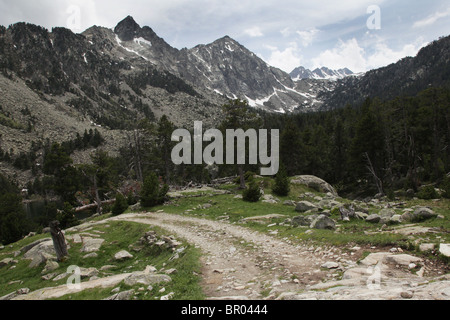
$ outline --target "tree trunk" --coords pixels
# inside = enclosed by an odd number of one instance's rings
[[[238,169],[240,178],[240,189],[246,189],[245,179],[243,167],[242,165],[238,165]]]
[[[97,178],[96,176],[98,171],[97,171],[93,178],[94,188],[95,195],[97,207],[97,213],[101,215],[102,213],[102,202],[99,195],[97,183]]]
[[[49,226],[50,227],[50,231],[52,238],[58,261],[62,261],[64,257],[68,256],[67,246],[64,235],[59,227],[60,224],[59,221],[52,221]]]

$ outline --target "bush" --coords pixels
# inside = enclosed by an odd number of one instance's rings
[[[445,192],[441,195],[446,198],[450,198],[450,177],[445,176],[441,184],[440,185],[440,189],[441,189]]]
[[[273,193],[279,196],[288,196],[288,195],[290,191],[290,182],[286,172],[285,168],[282,166],[279,171],[275,178],[275,184],[273,188],[272,189]]]
[[[128,203],[127,199],[121,194],[119,192],[116,196],[116,200],[112,208],[112,214],[115,216],[119,215],[125,212],[128,208]]]
[[[259,186],[254,179],[251,179],[249,185],[249,187],[243,191],[243,200],[249,202],[258,202],[262,195]]]
[[[71,204],[65,201],[63,209],[64,210],[58,211],[56,219],[60,222],[60,225],[61,229],[66,229],[74,226],[79,224],[78,220],[75,216],[75,211]]]
[[[164,203],[169,187],[166,185],[161,186],[159,182],[158,178],[155,173],[151,173],[145,178],[141,193],[141,205],[144,207],[152,207]]]
[[[417,195],[419,199],[427,200],[436,199],[440,198],[439,194],[436,191],[434,187],[435,186],[426,186],[422,188],[421,188]]]

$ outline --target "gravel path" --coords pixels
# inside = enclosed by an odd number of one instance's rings
[[[204,291],[209,299],[225,299],[231,297],[255,299],[272,298],[282,292],[296,292],[318,283],[329,272],[320,270],[323,263],[339,257],[337,248],[319,251],[315,248],[310,248],[300,245],[294,245],[285,241],[229,223],[163,213],[148,213],[146,214],[126,214],[109,220],[127,221],[147,224],[161,227],[201,249],[204,254],[202,261],[204,266],[202,272]]]

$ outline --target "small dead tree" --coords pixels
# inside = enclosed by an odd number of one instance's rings
[[[50,231],[52,238],[58,261],[63,261],[64,257],[68,256],[67,246],[64,235],[59,227],[60,225],[59,221],[52,221],[49,226],[50,227]]]
[[[367,168],[369,170],[373,177],[379,193],[383,195],[384,195],[383,184],[381,180],[377,175],[374,168],[368,153],[366,151],[364,155],[368,163]]]

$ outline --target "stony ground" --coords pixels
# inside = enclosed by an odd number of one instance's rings
[[[362,249],[358,247],[352,248],[351,252],[344,252],[338,247],[310,247],[300,244],[294,244],[286,239],[281,239],[226,222],[195,218],[158,212],[154,213],[127,214],[88,225],[103,224],[109,221],[126,221],[161,227],[201,249],[203,253],[202,285],[207,298],[212,300],[223,299],[239,300],[250,299],[325,299],[329,300],[340,299],[417,299],[450,300],[450,275],[438,275],[437,269],[423,259],[402,253],[400,249],[395,248],[385,252],[374,252],[361,260]],[[115,285],[125,277],[118,279],[105,278],[103,285]],[[91,285],[85,284],[86,288],[91,288],[102,284],[96,278]],[[60,296],[68,293],[64,286],[56,290]],[[415,275],[410,270],[413,265],[422,267]],[[429,275],[423,276],[425,269]]]

